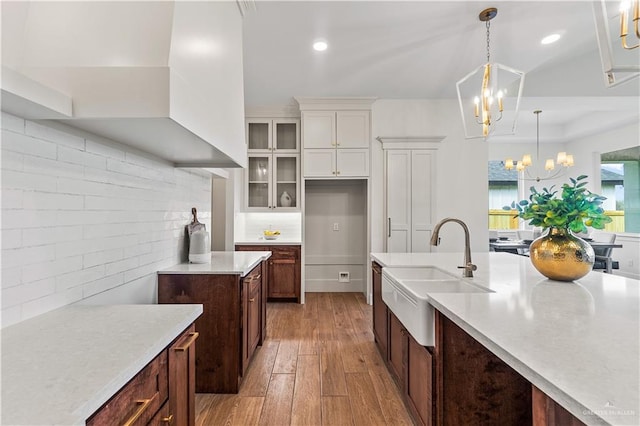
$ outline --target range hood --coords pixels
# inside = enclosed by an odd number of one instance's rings
[[[2,110],[28,119],[55,120],[134,147],[185,167],[245,167],[247,159],[244,137],[244,113],[242,65],[242,16],[235,2],[142,1],[138,2],[2,2]]]

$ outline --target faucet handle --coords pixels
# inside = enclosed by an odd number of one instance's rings
[[[473,271],[477,271],[477,265],[474,264],[470,262],[469,262],[464,266],[459,266],[456,268],[460,269],[464,269],[463,276],[466,277],[473,277]]]

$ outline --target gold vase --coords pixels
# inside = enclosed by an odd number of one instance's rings
[[[569,229],[561,228],[549,228],[549,232],[533,241],[530,246],[529,250],[531,262],[538,271],[549,279],[560,281],[572,281],[581,278],[591,271],[594,263],[595,257],[593,249],[587,242],[576,236]]]

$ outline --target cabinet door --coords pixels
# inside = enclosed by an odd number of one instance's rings
[[[406,368],[404,377],[405,383],[405,394],[409,407],[413,413],[414,417],[423,425],[431,425],[433,422],[433,412],[432,408],[433,398],[432,390],[433,386],[433,371],[432,356],[428,350],[422,346],[409,334],[407,340]]]
[[[312,111],[308,112],[303,112],[303,145],[305,149],[310,148],[334,148],[336,145],[336,131],[335,112],[331,111]]]
[[[246,204],[247,208],[269,209],[272,205],[271,184],[271,173],[272,163],[271,165],[272,155],[261,155],[251,154],[248,158],[248,166],[245,173],[246,181]]]
[[[304,149],[304,177],[332,177],[336,176],[336,149]]]
[[[195,343],[199,333],[195,332],[195,328],[192,324],[174,343],[169,349],[169,405],[170,411],[174,424],[179,425],[187,425],[191,426],[195,425]],[[167,419],[166,415],[163,419]]]
[[[337,152],[336,177],[367,177],[369,174],[369,149],[338,149]]]
[[[254,152],[268,152],[272,150],[272,121],[269,119],[251,119],[246,121],[246,127],[247,149]]]
[[[402,390],[404,386],[403,379],[404,378],[403,371],[404,371],[403,367],[404,349],[406,337],[406,332],[402,324],[394,314],[389,310],[389,332],[388,365],[393,377]]]
[[[272,256],[269,260],[270,273],[269,282],[269,298],[295,298],[299,301],[300,293],[300,248],[296,246],[271,246]]]
[[[273,159],[273,185],[274,191],[272,195],[273,205],[278,209],[299,209],[298,201],[299,197],[299,154],[274,154]]]
[[[373,330],[376,342],[383,358],[386,360],[388,356],[387,350],[388,330],[388,310],[386,305],[382,299],[382,269],[377,263],[373,263],[372,268],[372,272],[373,306]]]
[[[273,122],[273,151],[284,153],[297,153],[300,149],[299,124],[299,120],[295,119],[275,119]]]
[[[387,252],[398,252],[405,253],[411,251],[411,189],[412,185],[411,178],[411,150],[388,150],[386,153],[386,182],[385,191],[387,223]]]
[[[369,115],[369,111],[338,111],[336,114],[336,131],[337,135],[336,140],[336,146],[339,148],[364,148],[368,149],[370,146]]]
[[[411,155],[411,247],[411,252],[431,252],[431,246],[429,242],[431,237],[433,226],[433,205],[432,201],[433,171],[433,158],[435,154],[427,150],[412,150]]]
[[[248,344],[249,352],[249,357],[250,359],[259,343],[261,334],[261,274],[257,274],[251,281],[248,301],[247,316],[248,314],[247,325]]]

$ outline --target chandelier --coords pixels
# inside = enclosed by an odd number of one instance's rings
[[[510,158],[505,159],[505,170],[511,170],[515,167],[518,172],[522,172],[521,178],[525,180],[533,180],[538,181],[552,179],[558,177],[563,174],[565,169],[574,165],[573,155],[562,152],[557,153],[556,164],[562,168],[553,172],[556,166],[553,159],[546,159],[544,166],[546,176],[541,176],[538,171],[532,171],[533,162],[530,154],[525,154],[522,159],[515,162]],[[538,162],[540,153],[539,142],[539,116],[542,110],[535,110],[536,118],[536,159]]]
[[[640,0],[625,0],[620,3],[604,0],[592,2],[596,29],[596,33],[603,73],[605,78],[605,86],[613,87],[640,76],[639,48],[640,44]]]
[[[632,21],[636,39],[640,39],[639,23],[640,17],[640,9],[638,0],[634,0],[631,2],[623,1],[620,6],[620,36],[623,48],[628,50],[637,48],[640,46],[640,42],[632,46],[627,45],[628,27],[628,17],[630,7],[632,2],[633,6],[633,16]]]
[[[498,63],[491,63],[490,52],[490,22],[497,14],[497,8],[489,8],[482,11],[477,18],[486,24],[486,63],[471,72],[456,83],[459,104],[466,138],[487,138],[490,134],[499,135],[515,134],[516,120],[524,82],[524,73]],[[504,120],[501,124],[500,131],[496,132],[497,123]]]

